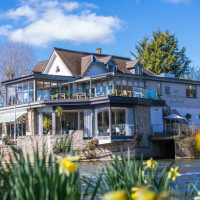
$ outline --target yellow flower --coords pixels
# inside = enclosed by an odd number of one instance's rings
[[[171,177],[174,182],[177,176],[181,176],[180,173],[177,172],[179,168],[180,167],[177,167],[175,168],[171,167],[169,172],[168,175],[168,179],[171,179]]]
[[[154,200],[158,199],[158,198],[155,192],[149,190],[145,188],[137,188],[135,187],[131,189],[134,193],[131,195],[131,198],[134,200]]]
[[[141,175],[145,184],[147,183],[147,181],[144,176],[144,170],[142,170]],[[140,178],[138,174],[138,180]]]
[[[146,164],[148,168],[154,168],[155,166],[156,164],[157,166],[157,162],[152,159],[154,158],[150,158],[150,159],[146,161]]]
[[[198,196],[194,197],[194,200],[200,200],[200,192],[197,192]]]
[[[122,190],[120,191],[116,191],[107,193],[103,196],[103,200],[129,200],[127,199],[127,195],[126,191]]]
[[[196,146],[197,150],[200,150],[200,131],[198,134],[197,132],[196,139]]]
[[[77,164],[73,162],[72,162],[68,159],[66,158],[64,158],[58,161],[59,165],[59,172],[60,174],[65,173],[66,173],[67,176],[71,175],[69,174],[75,172],[77,168]]]

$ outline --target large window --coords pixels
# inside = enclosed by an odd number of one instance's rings
[[[109,129],[109,109],[107,108],[102,108],[100,109],[96,109],[96,113],[97,117],[96,116],[97,122],[96,122],[97,124],[97,132],[98,136],[108,136],[110,132]]]
[[[29,83],[29,102],[33,102],[34,100],[34,82],[32,81],[30,82]]]
[[[99,108],[95,110],[96,115],[95,120],[96,127],[95,131],[96,131],[95,135],[100,136],[109,136],[110,134],[110,125],[109,127],[110,124],[112,128],[111,132],[112,136],[133,136],[134,134],[134,117],[133,108],[111,108],[111,121],[109,121],[109,108]]]
[[[50,82],[44,82],[44,89],[43,93],[44,97],[44,100],[50,100],[50,88],[51,90],[50,86]]]
[[[29,101],[29,95],[28,97],[29,93],[29,89],[28,82],[24,82],[26,83],[23,83],[23,103],[28,103]]]
[[[43,81],[37,81],[37,101],[39,101],[43,100]]]
[[[112,122],[112,135],[115,136],[132,136],[134,133],[134,121],[133,108],[112,108],[111,112]]]
[[[197,96],[196,86],[191,85],[187,85],[186,88],[186,97],[191,98],[196,98]]]

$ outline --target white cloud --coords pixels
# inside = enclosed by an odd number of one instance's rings
[[[62,4],[65,10],[68,11],[72,11],[76,9],[80,6],[79,3],[75,2],[66,2],[68,3],[64,3]]]
[[[191,1],[189,0],[164,0],[165,2],[170,3],[189,3]]]
[[[17,10],[11,9],[7,12],[6,11],[5,17],[12,19],[19,19],[21,17],[25,17],[30,20],[32,21],[35,20],[37,15],[35,10],[34,10],[27,5],[23,6],[22,6],[16,9]]]
[[[2,25],[4,26],[0,26],[0,34],[6,36],[7,36],[12,28],[12,26],[10,25]]]
[[[18,17],[27,16],[25,17],[35,19],[24,25],[20,24],[19,28],[14,28],[7,26],[0,26],[0,30],[2,29],[4,34],[0,33],[2,35],[6,35],[11,39],[15,41],[20,41],[37,46],[41,46],[45,47],[49,43],[55,41],[70,41],[78,43],[90,43],[95,42],[108,43],[115,40],[115,32],[120,29],[121,21],[117,17],[109,16],[100,16],[88,9],[91,8],[98,8],[93,4],[73,2],[62,2],[58,3],[58,1],[40,2],[40,4],[37,4],[37,0],[35,0],[34,7],[33,5],[31,9],[35,12],[37,11],[37,13],[33,15],[28,15],[28,12],[25,12],[21,15],[16,11],[25,6],[23,5],[12,12],[16,14],[8,16]],[[79,14],[72,13],[75,9],[79,9]]]

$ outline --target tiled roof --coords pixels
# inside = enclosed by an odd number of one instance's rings
[[[143,73],[144,73],[149,76],[155,76],[157,75],[144,67],[143,68]]]
[[[133,60],[126,62],[126,67],[127,69],[134,68],[136,64],[137,64],[139,60]]]
[[[126,62],[126,68],[129,69],[134,68],[137,63],[139,62],[140,64],[141,66],[141,64],[138,59],[137,60],[133,60],[129,61]],[[144,67],[143,68],[143,73],[149,76],[155,76],[157,75]]]
[[[54,49],[71,72],[74,75],[82,75],[85,71],[89,65],[88,66],[89,59],[83,57],[89,57],[93,55],[94,56],[103,62],[104,63],[107,59],[107,63],[111,57],[112,57],[117,64],[117,70],[124,73],[129,73],[130,75],[130,71],[126,68],[126,62],[129,61],[130,61],[130,59],[125,57],[116,56],[104,54],[99,54],[86,52],[76,51],[58,48],[54,48]],[[43,73],[47,64],[48,61],[42,61],[37,64],[33,70],[32,73]]]
[[[100,58],[101,61],[106,65],[108,62],[112,57],[113,56],[108,56]]]
[[[131,59],[123,57],[115,56],[104,54],[99,54],[86,52],[82,52],[69,50],[64,49],[54,48],[55,50],[58,54],[69,69],[73,75],[79,75],[83,74],[80,72],[83,72],[81,67],[82,57],[88,56],[89,55],[93,55],[101,60],[101,59],[105,57],[112,56],[116,63],[117,63],[117,67],[118,71],[125,73],[129,73],[131,72],[127,69],[126,68],[126,61],[128,61]]]
[[[32,71],[31,74],[36,73],[43,73],[45,69],[48,62],[48,60],[44,61],[38,62]]]
[[[93,55],[89,55],[89,56],[82,57],[81,60],[81,74],[84,74],[87,69],[93,60]]]

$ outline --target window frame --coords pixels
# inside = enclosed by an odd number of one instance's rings
[[[197,86],[188,84],[187,86],[186,84],[186,98],[197,98]]]

